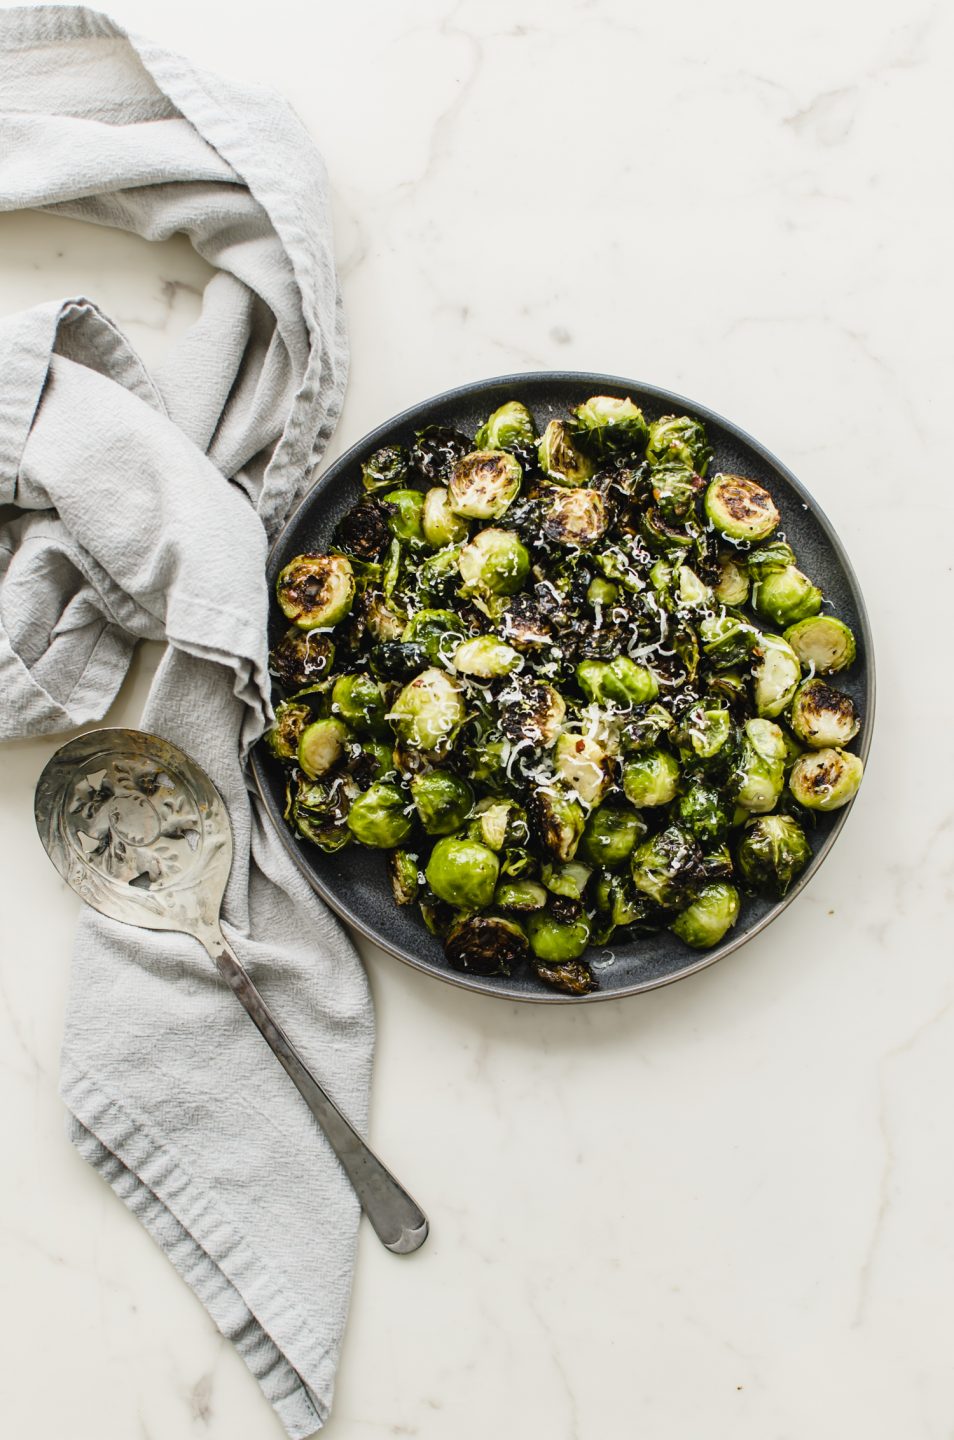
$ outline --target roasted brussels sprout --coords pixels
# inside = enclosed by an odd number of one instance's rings
[[[454,735],[465,719],[465,709],[459,684],[444,672],[433,667],[425,670],[404,687],[393,704],[387,717],[402,744],[412,750],[432,751],[438,749]]]
[[[311,783],[305,782],[292,786],[286,817],[297,834],[327,853],[334,853],[351,842],[351,834],[346,822],[350,801],[347,789],[337,779],[330,784],[320,781]]]
[[[368,847],[389,849],[402,844],[413,828],[413,823],[407,812],[410,807],[406,793],[397,786],[386,782],[376,782],[352,801],[347,818],[347,824],[356,840]]]
[[[448,505],[456,515],[479,520],[495,519],[503,515],[519,492],[523,476],[522,466],[512,453],[504,450],[478,450],[464,456],[455,464],[448,487]]]
[[[534,972],[538,977],[553,988],[575,997],[582,996],[598,989],[598,984],[589,967],[583,960],[577,959],[554,964],[547,963],[541,959],[536,959],[533,964]]]
[[[499,862],[495,852],[476,841],[447,837],[437,841],[433,849],[425,871],[427,882],[433,892],[441,899],[461,910],[479,911],[489,906],[492,902],[499,874]]]
[[[751,604],[758,614],[780,626],[788,626],[817,614],[821,607],[823,599],[822,592],[793,564],[780,569],[770,569],[753,584]]]
[[[418,897],[420,886],[418,863],[418,857],[403,849],[393,849],[388,856],[388,866],[392,889],[396,903],[401,906],[411,905]]]
[[[576,901],[581,901],[592,873],[592,868],[577,861],[558,864],[546,861],[541,868],[541,878],[545,887],[552,894]]]
[[[704,657],[715,670],[730,669],[746,663],[760,638],[760,631],[740,614],[726,613],[703,618],[699,625],[699,636]]]
[[[513,450],[519,452],[532,452],[537,443],[536,427],[532,415],[520,401],[509,401],[494,411],[475,434],[474,443],[477,450]]]
[[[574,960],[583,954],[589,941],[590,927],[585,915],[570,921],[560,921],[553,913],[537,911],[529,915],[526,922],[527,933],[533,953],[537,958],[549,965],[557,965]]]
[[[705,481],[689,466],[676,459],[656,465],[651,473],[651,492],[660,516],[667,524],[675,526],[693,516],[696,498],[705,487]]]
[[[423,772],[412,777],[410,783],[411,795],[424,830],[431,835],[447,835],[457,831],[464,822],[473,805],[473,792],[469,784],[453,772],[445,769],[437,769]]]
[[[488,798],[481,801],[476,808],[471,827],[471,836],[495,851],[501,851],[505,846],[523,844],[529,839],[529,833],[525,812],[513,800]]]
[[[542,525],[543,536],[557,544],[566,546],[589,547],[595,544],[605,532],[608,524],[608,515],[602,495],[594,489],[579,488],[570,490],[558,490],[548,498]]]
[[[292,627],[272,649],[269,658],[270,673],[286,691],[299,691],[316,684],[329,677],[334,663],[335,648],[330,635],[314,631],[305,631]]]
[[[388,735],[387,704],[381,685],[365,674],[341,675],[335,682],[331,694],[332,713],[338,716],[353,730],[362,735],[384,736]]]
[[[397,445],[383,447],[374,452],[361,466],[363,487],[369,491],[381,491],[395,488],[403,484],[410,470],[410,456],[404,447]]]
[[[404,627],[401,638],[404,643],[422,647],[431,664],[447,667],[451,664],[453,653],[467,634],[467,628],[460,616],[449,610],[425,608],[416,612]]]
[[[430,425],[417,432],[411,453],[411,462],[418,472],[431,482],[447,482],[454,464],[472,448],[466,436],[450,427]]]
[[[275,720],[265,737],[266,744],[274,757],[279,760],[290,761],[297,759],[299,739],[303,730],[310,720],[312,712],[307,705],[284,700],[275,707]]]
[[[376,641],[392,641],[401,639],[405,623],[388,604],[383,595],[379,591],[368,590],[361,596],[361,613],[369,635]]]
[[[678,792],[679,778],[679,766],[677,760],[670,754],[660,749],[652,749],[639,753],[624,763],[622,773],[622,787],[627,799],[638,809],[657,807],[670,804]]]
[[[547,890],[535,880],[518,878],[500,881],[494,895],[494,906],[499,909],[514,911],[520,913],[543,909],[547,902]]]
[[[709,762],[726,757],[733,730],[731,718],[727,710],[717,705],[708,705],[701,702],[690,707],[684,714],[676,736],[685,759]]]
[[[746,721],[743,731],[743,741],[740,756],[730,778],[730,787],[738,807],[748,812],[761,814],[771,812],[782,793],[786,755],[785,741],[780,727],[769,719],[755,718]]]
[[[549,478],[557,484],[572,487],[583,485],[593,476],[595,469],[593,462],[574,442],[568,424],[559,420],[550,420],[539,443],[537,455],[539,466]]]
[[[668,910],[678,909],[689,903],[705,881],[702,852],[691,834],[679,826],[671,825],[645,841],[634,850],[631,862],[631,874],[634,885],[657,905]]]
[[[703,425],[689,416],[663,416],[650,424],[648,434],[647,457],[655,464],[666,461],[677,460],[688,466],[701,476],[705,476],[712,453],[707,441]]]
[[[539,838],[548,851],[559,860],[568,861],[574,859],[585,825],[584,812],[578,801],[553,786],[536,790],[531,799],[530,808],[532,818],[535,822]]]
[[[505,689],[497,697],[501,706],[500,725],[506,737],[517,745],[523,741],[547,749],[553,745],[561,729],[566,711],[565,703],[560,695],[551,685],[513,676]]]
[[[591,660],[583,661],[577,666],[576,675],[577,682],[586,697],[596,703],[610,703],[627,709],[644,704],[656,698],[659,692],[658,682],[651,670],[622,655],[609,662]]]
[[[738,557],[728,552],[723,552],[718,559],[718,579],[713,588],[714,598],[722,605],[738,608],[744,605],[748,601],[750,589],[750,579],[747,569]]]
[[[501,618],[501,634],[505,640],[519,650],[536,650],[552,644],[553,636],[550,625],[537,603],[527,594],[518,594],[510,601]]]
[[[300,733],[297,752],[298,765],[308,778],[314,780],[326,775],[342,758],[348,734],[347,727],[335,718],[324,718],[307,725]]]
[[[820,675],[832,674],[848,667],[853,663],[856,653],[856,645],[853,633],[847,625],[833,616],[819,615],[799,621],[785,630],[784,637],[798,656],[803,666]]]
[[[461,578],[471,591],[484,591],[492,595],[510,596],[520,589],[527,577],[530,567],[529,554],[516,532],[496,528],[480,530],[459,552],[458,563]]]
[[[527,939],[518,925],[499,916],[472,915],[458,920],[451,927],[446,938],[444,948],[448,960],[456,969],[481,975],[501,974],[508,975],[513,967],[525,959],[528,950]]]
[[[730,817],[726,806],[718,789],[697,777],[691,781],[684,792],[678,799],[675,809],[676,816],[681,826],[695,837],[704,848],[722,843],[728,831]]]
[[[737,847],[737,859],[739,871],[747,884],[754,888],[765,889],[781,898],[786,894],[794,880],[805,868],[811,859],[812,851],[804,831],[791,816],[772,814],[751,819],[746,823]]]
[[[727,932],[737,921],[740,909],[740,895],[733,885],[724,882],[717,882],[706,885],[688,907],[681,912],[670,928],[683,942],[695,948],[706,949],[718,944]]]
[[[399,489],[386,493],[381,502],[381,506],[389,529],[395,538],[405,544],[416,546],[422,546],[426,543],[423,528],[423,514],[425,498],[420,491],[413,489]]]
[[[612,783],[611,761],[604,748],[595,740],[579,734],[563,733],[557,739],[554,751],[554,767],[557,774],[576,795],[584,805],[590,808],[597,805]]]
[[[435,486],[428,490],[424,498],[421,513],[421,525],[423,538],[427,544],[435,548],[462,543],[468,537],[469,527],[465,519],[454,513],[450,505],[449,491],[443,486]]]
[[[856,736],[860,728],[860,721],[853,702],[849,696],[834,689],[821,680],[809,680],[799,688],[794,698],[790,723],[795,736],[806,745],[814,749],[845,746]]]
[[[454,669],[461,674],[487,679],[498,678],[520,667],[523,663],[521,656],[513,647],[491,636],[484,635],[463,641],[454,650],[450,660]]]
[[[621,451],[632,453],[644,449],[648,434],[648,427],[642,411],[632,400],[599,395],[592,397],[571,411],[576,423],[575,437],[581,445],[599,455]]]
[[[757,714],[762,717],[775,718],[788,708],[792,701],[801,678],[801,667],[799,659],[789,644],[782,637],[770,634],[761,634],[754,651],[755,659],[753,667],[754,697]]]
[[[627,863],[636,844],[646,833],[646,824],[635,810],[624,807],[611,807],[607,805],[594,810],[587,821],[581,843],[581,852],[597,869],[614,870]]]
[[[387,513],[378,502],[369,497],[354,506],[342,519],[336,527],[334,536],[336,545],[356,559],[371,565],[382,561],[391,539],[391,530],[388,524]]]
[[[842,807],[855,797],[863,776],[863,761],[856,755],[833,746],[802,755],[793,765],[789,777],[789,788],[796,801],[807,809],[828,812]]]
[[[741,476],[729,474],[717,474],[706,489],[704,505],[706,515],[713,528],[728,539],[735,541],[757,541],[765,538],[773,532],[779,523],[780,515],[769,492],[751,480]]]
[[[676,721],[668,708],[659,703],[637,706],[621,731],[621,742],[623,750],[629,752],[638,752],[658,746],[661,740],[673,735],[676,729]]]
[[[355,582],[351,565],[345,556],[303,554],[297,556],[282,569],[276,582],[276,595],[283,614],[299,628],[303,630],[334,626],[349,613],[355,594]]]

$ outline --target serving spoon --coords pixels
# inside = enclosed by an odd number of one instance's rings
[[[243,1006],[304,1099],[327,1138],[379,1239],[392,1253],[410,1253],[424,1244],[429,1228],[424,1213],[362,1139],[310,1071],[221,934],[220,910],[232,862],[232,829],[224,801],[205,772],[179,748],[158,736],[131,729],[101,728],[72,739],[52,756],[40,776],[35,793],[35,818],[42,843],[60,875],[91,907],[114,919],[150,929],[177,931],[194,936],[208,952],[220,975]]]

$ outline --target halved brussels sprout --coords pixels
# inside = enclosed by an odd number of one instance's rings
[[[367,497],[346,513],[335,527],[334,538],[336,546],[370,567],[379,564],[382,560],[390,542],[391,534],[385,511],[379,503],[371,497]]]
[[[652,422],[649,427],[647,458],[655,464],[669,460],[678,460],[690,467],[701,476],[705,475],[712,454],[702,423],[687,416],[668,415]]]
[[[403,849],[394,849],[388,856],[388,867],[392,890],[396,903],[401,906],[411,905],[418,897],[420,886],[418,863],[418,857]]]
[[[541,879],[546,888],[553,894],[577,901],[582,900],[585,889],[593,872],[591,867],[575,860],[561,864],[554,864],[546,861],[541,868]]]
[[[331,693],[332,711],[343,719],[347,725],[360,734],[381,736],[388,734],[387,716],[387,703],[381,686],[369,676],[363,674],[341,675],[335,682]]]
[[[405,681],[419,674],[428,666],[429,656],[426,648],[421,644],[396,640],[388,640],[376,645],[371,652],[369,661],[371,673],[380,680],[393,681]]]
[[[659,692],[658,681],[650,669],[631,660],[628,656],[622,655],[609,662],[590,660],[582,661],[576,668],[577,683],[588,699],[596,703],[609,703],[626,708],[644,704],[655,699]]]
[[[464,721],[466,712],[458,683],[441,670],[430,667],[404,687],[393,704],[387,718],[404,746],[411,749],[433,751],[449,740]]]
[[[391,641],[401,639],[405,623],[388,604],[383,594],[377,591],[366,591],[361,598],[361,612],[368,630],[374,639],[381,641]]]
[[[420,491],[413,489],[398,489],[385,494],[381,503],[387,522],[388,527],[395,538],[406,544],[421,546],[425,545],[423,522],[424,497]]]
[[[272,649],[269,658],[269,669],[271,674],[286,691],[299,691],[315,684],[329,676],[333,667],[335,655],[335,646],[329,635],[292,627]]]
[[[750,886],[767,889],[781,898],[786,894],[794,880],[805,868],[812,856],[812,850],[803,830],[794,819],[786,815],[762,815],[747,822],[737,848],[737,859],[740,872]]]
[[[772,569],[754,582],[752,593],[752,606],[758,614],[780,626],[788,626],[817,614],[823,602],[822,592],[794,564],[781,569]]]
[[[448,486],[448,505],[456,515],[474,519],[486,520],[502,516],[519,492],[523,476],[522,467],[514,455],[504,450],[477,450],[463,457],[455,464]]]
[[[554,419],[549,422],[538,446],[537,455],[540,468],[557,484],[572,487],[581,486],[594,475],[595,467],[590,458],[575,445],[568,425],[563,421]]]
[[[413,466],[431,483],[446,482],[455,463],[472,448],[468,438],[451,427],[429,425],[416,433],[411,455]]]
[[[525,813],[514,801],[507,799],[495,799],[488,797],[478,803],[470,829],[471,836],[495,851],[499,851],[509,844],[521,844],[526,842],[529,836]]]
[[[796,563],[796,554],[787,542],[776,537],[766,543],[749,552],[746,557],[746,567],[751,578],[756,580],[761,579],[773,571],[784,570]]]
[[[489,906],[492,902],[499,874],[499,861],[493,851],[476,841],[448,837],[438,841],[435,845],[425,870],[428,885],[439,898],[464,911],[479,911]]]
[[[429,835],[448,835],[459,829],[472,808],[474,799],[472,788],[465,780],[449,770],[438,769],[423,772],[412,777],[410,783],[411,795],[423,827]]]
[[[687,753],[688,758],[703,761],[711,761],[727,753],[733,729],[731,717],[725,708],[700,703],[690,707],[683,717],[677,736],[679,743]]]
[[[576,959],[582,955],[589,943],[590,925],[585,915],[570,921],[561,921],[551,913],[538,911],[530,914],[526,922],[527,933],[532,951],[537,958],[549,965],[559,965]]]
[[[474,443],[478,450],[532,450],[537,444],[536,424],[529,410],[520,401],[509,401],[494,411],[475,434]]]
[[[762,717],[774,718],[782,713],[792,701],[801,678],[801,667],[799,659],[789,644],[780,636],[764,633],[758,639],[754,652],[756,658],[753,667],[754,697],[757,714]]]
[[[327,853],[334,853],[350,843],[351,835],[346,823],[350,800],[346,786],[336,783],[329,785],[319,782],[297,784],[290,792],[285,817],[292,825],[297,834]]]
[[[781,794],[784,783],[784,769],[786,758],[786,747],[783,734],[779,726],[769,719],[755,718],[746,721],[743,730],[742,752],[729,781],[737,806],[751,813],[768,813],[773,809]]]
[[[299,739],[303,730],[310,721],[312,712],[308,706],[290,701],[283,701],[276,706],[274,725],[266,732],[265,741],[272,755],[278,760],[294,760],[297,756]]]
[[[660,749],[652,749],[638,754],[624,763],[622,773],[622,786],[627,799],[638,809],[649,808],[670,804],[677,794],[680,774],[678,762],[673,756]]]
[[[401,845],[413,828],[413,821],[406,812],[409,808],[406,793],[395,785],[385,782],[376,782],[352,801],[347,818],[348,827],[359,842],[371,848],[392,848]]]
[[[733,885],[723,882],[716,882],[704,886],[696,898],[673,922],[670,928],[683,942],[695,948],[706,949],[716,945],[737,921],[740,909],[740,895]]]
[[[561,695],[551,685],[527,679],[522,676],[513,676],[498,700],[500,707],[500,727],[508,738],[516,744],[526,739],[536,746],[548,748],[554,743],[562,727],[566,711],[566,705]]]
[[[730,817],[719,790],[696,777],[677,801],[675,813],[680,825],[693,835],[706,848],[719,844],[724,840],[728,830]]]
[[[427,608],[417,611],[408,622],[401,637],[404,642],[423,646],[431,663],[446,666],[450,664],[454,651],[467,634],[466,624],[460,616],[449,610]]]
[[[798,689],[792,705],[791,726],[798,739],[812,748],[843,747],[853,739],[860,729],[860,721],[853,702],[849,696],[828,686],[824,681],[814,679],[808,681]]]
[[[730,474],[719,474],[714,477],[707,488],[704,503],[705,512],[713,528],[728,539],[749,542],[764,539],[778,526],[780,515],[769,492],[755,482],[744,477]]]
[[[631,862],[631,875],[635,887],[664,909],[677,909],[687,904],[706,880],[701,851],[693,836],[679,826],[671,825],[645,841],[634,850]]]
[[[427,544],[435,548],[462,543],[468,538],[469,528],[466,520],[454,513],[450,506],[448,490],[443,486],[436,486],[428,490],[424,498],[421,516],[421,525],[423,537]]]
[[[727,612],[722,615],[704,617],[699,624],[699,635],[704,655],[714,669],[731,668],[746,663],[753,649],[760,639],[761,632],[742,616]]]
[[[450,662],[455,670],[463,674],[488,679],[503,676],[520,667],[523,662],[519,653],[509,645],[491,636],[484,635],[463,641],[453,651]]]
[[[527,939],[519,925],[498,916],[475,915],[457,920],[450,928],[444,944],[445,955],[452,965],[459,970],[481,975],[501,974],[509,975],[513,966],[522,961],[527,955]]]
[[[300,732],[297,752],[298,764],[308,778],[314,780],[324,775],[334,767],[342,757],[348,734],[346,726],[336,718],[325,718],[308,725]]]
[[[863,776],[863,763],[859,756],[833,746],[805,754],[796,761],[789,775],[789,789],[796,800],[806,808],[826,812],[841,808],[855,797]]]
[[[792,647],[805,668],[814,668],[814,672],[820,675],[831,674],[846,668],[852,664],[856,655],[856,642],[852,631],[844,622],[832,616],[819,615],[800,621],[786,629],[783,636]]]
[[[676,525],[685,520],[693,514],[696,497],[704,487],[704,481],[691,467],[678,460],[661,463],[653,467],[651,475],[651,492],[660,515],[667,524]]]
[[[501,633],[504,639],[520,650],[534,650],[552,644],[553,637],[550,624],[533,598],[525,594],[517,594],[510,602],[501,618]]]
[[[621,735],[622,749],[627,752],[638,752],[657,746],[661,740],[674,734],[676,727],[676,722],[671,712],[659,702],[638,707],[623,728]]]
[[[750,579],[746,568],[737,556],[724,552],[718,557],[719,577],[713,592],[716,600],[729,607],[741,607],[748,601],[750,587]]]
[[[583,445],[601,455],[608,452],[643,450],[648,434],[648,427],[641,409],[629,398],[621,398],[599,395],[570,410],[576,422],[576,436]]]
[[[467,587],[501,596],[511,595],[521,588],[529,572],[531,559],[518,535],[512,531],[491,527],[479,531],[459,552],[458,566],[461,577]]]
[[[598,983],[585,961],[577,959],[552,964],[538,958],[533,961],[534,972],[537,977],[555,989],[572,996],[582,996],[598,989]]]
[[[530,807],[540,841],[557,859],[565,862],[573,859],[582,836],[585,824],[584,812],[578,801],[552,787],[537,789],[531,799]]]
[[[405,448],[399,445],[384,446],[375,452],[361,466],[363,487],[369,491],[392,489],[402,484],[407,477],[410,467],[410,457]]]
[[[703,582],[689,566],[683,563],[678,565],[674,573],[673,601],[678,609],[697,609],[711,607],[714,599],[712,589]]]
[[[542,525],[543,534],[549,540],[561,545],[586,547],[595,544],[606,531],[608,523],[607,511],[602,495],[594,489],[579,488],[559,491],[548,497]]]
[[[281,570],[276,583],[277,600],[285,616],[302,630],[335,625],[349,613],[355,594],[355,581],[351,565],[346,556],[303,554],[295,557]]]
[[[520,913],[544,909],[547,902],[547,892],[541,884],[533,880],[517,878],[503,881],[497,886],[493,902],[495,907]]]
[[[612,763],[604,748],[595,740],[582,735],[565,733],[557,738],[554,754],[554,768],[560,777],[587,807],[594,807],[603,798],[612,781]]]
[[[646,824],[635,810],[623,807],[601,806],[590,815],[581,842],[581,849],[586,859],[599,868],[606,870],[616,869],[628,860],[636,844],[646,833]]]

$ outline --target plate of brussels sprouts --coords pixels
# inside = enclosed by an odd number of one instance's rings
[[[704,407],[652,386],[597,374],[541,372],[476,382],[421,403],[376,429],[329,468],[292,516],[270,555],[270,666],[275,688],[275,724],[252,755],[256,783],[283,842],[314,887],[343,919],[394,956],[446,981],[514,1000],[589,1001],[648,990],[708,966],[763,929],[804,887],[833,844],[860,783],[874,715],[874,666],[864,604],[848,559],[831,525],[792,473],[742,430]]]

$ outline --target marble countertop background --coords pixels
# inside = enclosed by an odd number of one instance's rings
[[[351,386],[333,454],[415,399],[473,378],[522,369],[573,367],[614,372],[671,387],[732,417],[792,466],[840,530],[869,601],[881,684],[877,730],[866,782],[836,849],[809,889],[769,930],[722,964],[670,989],[613,1005],[552,1010],[507,1005],[440,986],[365,946],[380,1027],[371,1137],[430,1211],[433,1239],[412,1261],[395,1260],[364,1231],[330,1437],[494,1440],[844,1440],[949,1440],[954,1433],[954,1161],[950,1102],[954,1077],[952,664],[952,190],[950,160],[954,11],[938,2],[808,0],[788,10],[751,0],[640,5],[617,0],[412,0],[331,6],[114,0],[115,17],[223,71],[283,89],[323,150],[334,183],[338,254],[354,354]],[[9,745],[0,754],[0,1081],[5,1131],[0,1189],[0,1429],[84,1440],[278,1440],[279,1427],[244,1367],[145,1233],[65,1142],[56,1078],[75,900],[56,880],[32,832],[31,790],[55,740]],[[156,245],[47,216],[0,216],[0,312],[79,292],[93,296],[152,361],[195,317],[208,271],[183,240]],[[158,654],[145,647],[110,719],[134,725]]]

